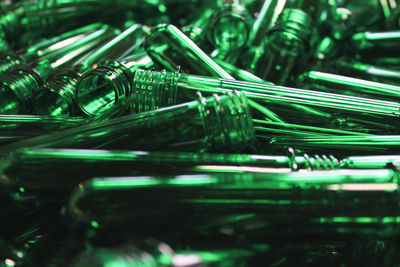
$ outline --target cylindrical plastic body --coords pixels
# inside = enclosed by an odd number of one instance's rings
[[[362,73],[366,76],[370,73],[371,77],[374,75],[378,77],[390,77],[390,74],[394,79],[396,76],[396,71],[391,72],[390,70],[386,70],[386,72],[381,68],[375,68],[372,66],[356,62],[350,63],[337,61],[336,65],[341,67],[343,66],[352,77],[332,73],[317,71],[313,70],[300,75],[298,81],[297,86],[303,88],[334,93],[338,93],[343,94],[362,97],[368,97],[376,99],[380,99],[394,101],[400,101],[400,86],[377,82],[366,79],[352,78],[355,76],[355,72]],[[398,78],[400,81],[400,72],[397,72]],[[342,68],[340,68],[337,72],[341,72]],[[353,71],[349,71],[350,68]]]
[[[220,59],[214,59],[217,64],[224,68],[225,72],[226,71],[236,79],[242,81],[255,82],[259,82],[261,83],[265,81],[249,72],[246,71],[239,68],[234,65],[224,61]],[[271,84],[273,83],[268,83]]]
[[[133,57],[127,58],[128,62],[108,61],[101,64],[95,69],[85,72],[79,80],[76,86],[76,99],[79,107],[84,113],[92,117],[101,114],[103,114],[117,105],[129,107],[130,106],[133,89],[133,84],[132,83],[135,70],[140,67],[145,68],[149,68],[153,66],[153,62],[149,56],[145,53],[136,53]],[[130,113],[135,113],[147,111],[150,109],[132,109]]]
[[[73,116],[80,115],[79,109],[76,103],[75,98],[75,94],[76,84],[80,74],[72,69],[68,71],[62,71],[52,76],[39,90],[35,92],[33,100],[34,111],[35,110],[37,114],[43,115],[58,116]]]
[[[298,137],[295,139],[291,137],[279,136],[275,136],[272,142],[277,146],[287,146],[296,147],[308,152],[312,153],[316,152],[333,153],[338,156],[364,155],[379,154],[383,155],[397,153],[400,151],[400,135],[373,135],[355,136],[333,135],[328,135],[322,136],[310,136]]]
[[[32,97],[36,90],[38,90],[44,83],[43,79],[39,73],[33,69],[25,65],[15,65],[7,70],[2,76],[1,79],[0,98],[2,103],[0,105],[1,106],[0,113],[3,114],[31,114],[32,110]]]
[[[222,175],[184,175],[173,177],[151,177],[147,176],[135,177],[95,178],[80,185],[71,198],[68,211],[75,220],[89,224],[95,220],[97,228],[126,229],[142,229],[146,226],[155,232],[161,229],[179,229],[189,232],[214,233],[226,227],[234,229],[236,235],[245,234],[244,239],[262,240],[267,236],[274,234],[297,236],[306,235],[317,237],[339,239],[344,236],[370,235],[375,236],[390,236],[398,233],[398,206],[400,199],[398,195],[398,177],[393,170],[344,170],[301,172],[277,175],[238,174]],[[166,219],[160,221],[151,220],[155,213]],[[257,225],[256,230],[251,227]]]
[[[183,72],[224,78],[229,79],[234,79],[206,54],[188,37],[173,25],[161,24],[154,27],[147,37],[145,43],[146,50],[154,61],[160,64],[168,70],[171,71],[175,71],[179,65]]]
[[[384,57],[391,57],[395,56],[399,57],[399,53],[397,48],[400,42],[400,29],[395,31],[379,32],[371,32],[369,31],[356,33],[352,37],[351,43],[353,50],[363,58],[365,58],[368,60],[369,57],[375,58]]]
[[[234,90],[242,90],[251,101],[251,105],[257,113],[252,114],[257,117],[259,111],[267,117],[271,115],[268,110],[263,110],[263,105],[288,123],[322,127],[358,132],[379,132],[383,133],[392,132],[398,132],[399,126],[399,103],[395,102],[328,93],[317,91],[285,87],[252,82],[228,80],[210,77],[164,72],[160,72],[138,69],[135,74],[133,85],[140,90],[133,92],[132,105],[139,105],[144,102],[138,100],[142,97],[155,106],[164,106],[170,103],[181,103],[188,99],[193,99],[197,90],[204,94],[224,92]],[[284,128],[286,123],[280,123]]]
[[[54,37],[48,38],[45,39],[33,44],[26,48],[18,51],[18,54],[28,63],[42,58],[46,58],[46,56],[65,48],[71,45],[92,33],[101,29],[105,26],[101,23],[95,23],[87,25],[63,33]]]
[[[259,253],[268,251],[269,247],[268,245],[263,246],[264,249],[247,247],[243,245],[236,248],[231,245],[226,243],[221,245],[215,244],[212,246],[201,249],[195,249],[202,246],[198,244],[194,244],[191,249],[174,251],[168,244],[149,239],[140,241],[125,243],[121,246],[117,247],[95,247],[94,250],[82,252],[69,266],[73,267],[117,265],[122,266],[150,266],[181,267],[192,267],[197,266],[202,267],[245,266],[249,263],[251,258]],[[185,245],[179,244],[183,247]]]
[[[76,92],[76,84],[80,76],[80,72],[91,68],[96,63],[103,59],[118,59],[121,57],[125,57],[137,49],[144,40],[147,27],[137,24],[135,24],[126,30],[88,55],[78,63],[79,66],[75,67],[80,71],[74,70],[66,71],[62,73],[58,73],[36,92],[34,99],[35,110],[41,115],[52,115],[63,116],[78,115],[80,114],[79,109],[75,100]]]
[[[1,188],[19,192],[15,199],[26,199],[31,202],[35,201],[39,202],[48,199],[37,196],[51,196],[50,201],[63,200],[77,184],[93,177],[102,176],[152,175],[212,173],[264,173],[268,174],[275,173],[282,173],[300,170],[334,169],[338,167],[339,161],[332,156],[321,155],[323,156],[292,155],[288,156],[270,155],[235,154],[221,154],[177,152],[129,151],[74,149],[24,149],[14,151],[1,159],[1,174],[3,178],[0,182]],[[19,133],[18,129],[13,133]],[[45,129],[49,132],[53,129]],[[54,176],[55,171],[59,174]],[[58,172],[62,168],[63,172]],[[39,128],[38,132],[43,130]]]
[[[23,140],[29,137],[38,136],[46,134],[71,128],[80,126],[86,123],[85,119],[76,117],[64,118],[59,118],[39,116],[27,115],[0,115],[0,143],[4,144],[18,141]]]
[[[219,10],[215,11],[210,18],[208,25],[205,30],[205,33],[211,43],[216,50],[218,58],[228,61],[229,63],[233,63],[237,60],[239,52],[247,43],[249,39],[250,29],[250,16],[247,12],[246,7],[239,3],[232,3],[232,1],[225,1],[219,6]]]
[[[304,56],[310,49],[308,39],[311,32],[310,29],[312,22],[311,18],[301,10],[295,9],[285,9],[280,15],[272,29],[268,33],[268,41],[264,50],[266,54],[259,60],[255,74],[268,81],[282,85],[287,84],[292,74],[296,72],[297,65]]]
[[[2,114],[30,114],[32,107],[32,98],[52,72],[63,67],[67,67],[72,65],[79,60],[79,57],[93,49],[97,46],[110,39],[114,35],[115,37],[114,29],[105,25],[98,30],[88,35],[76,42],[43,58],[41,58],[31,64],[33,68],[22,65],[16,65],[6,71],[3,75],[0,91],[0,97],[4,102]]]
[[[340,166],[344,168],[365,169],[379,169],[386,168],[393,169],[398,171],[398,167],[400,163],[400,156],[396,155],[369,155],[367,156],[350,156],[345,158],[340,162]]]
[[[64,33],[55,37],[49,38],[38,42],[24,49],[20,50],[16,53],[9,51],[5,51],[0,54],[0,74],[6,71],[11,67],[15,65],[22,64],[28,64],[36,60],[45,59],[49,55],[67,47],[78,41],[93,32],[100,29],[103,25],[100,23],[95,23],[72,30]]]
[[[251,116],[245,96],[236,92],[221,96],[215,96],[208,98],[200,98],[200,100],[160,109],[153,111],[120,117],[108,121],[90,124],[50,135],[46,135],[13,144],[9,146],[3,146],[0,153],[6,153],[11,150],[23,147],[81,148],[130,149],[160,150],[165,149],[171,150],[200,151],[212,150],[217,151],[246,151],[255,138]]]
[[[365,63],[348,58],[341,58],[331,63],[333,67],[337,70],[338,73],[346,75],[350,75],[377,82],[396,85],[400,85],[400,70],[393,68],[376,65],[367,64]],[[390,94],[386,95],[390,97]]]

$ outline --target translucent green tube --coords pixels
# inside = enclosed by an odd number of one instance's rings
[[[215,57],[214,61],[219,65],[226,71],[236,79],[238,80],[252,82],[258,82],[262,83],[265,81],[251,73],[241,69],[232,64],[229,63]],[[273,83],[265,82],[271,84]]]
[[[377,65],[373,65],[350,59],[341,59],[333,62],[332,65],[339,70],[340,73],[342,74],[355,76],[382,83],[386,83],[394,85],[400,85],[400,71],[396,69],[389,68]],[[390,94],[387,95],[390,96]]]
[[[76,42],[31,64],[31,67],[20,65],[13,66],[4,73],[1,79],[0,97],[4,102],[3,107],[3,114],[30,114],[32,109],[32,97],[44,83],[51,73],[58,69],[70,66],[77,62],[80,57],[94,48],[99,45],[115,36],[114,29],[104,24],[100,29],[90,34]]]
[[[86,120],[82,118],[75,117],[65,118],[58,118],[48,117],[29,115],[0,115],[0,143],[4,144],[18,141],[23,140],[29,137],[38,136],[52,132],[60,131],[66,129],[76,127],[85,124]]]
[[[42,36],[54,32],[61,32],[69,30],[83,22],[90,22],[98,20],[100,18],[106,18],[113,17],[114,21],[120,19],[118,15],[128,10],[133,9],[138,12],[137,16],[140,17],[141,13],[148,14],[150,9],[153,13],[158,11],[157,7],[160,1],[111,1],[107,0],[103,1],[83,0],[48,1],[42,0],[25,0],[12,11],[7,13],[4,18],[0,18],[0,24],[4,29],[8,38],[13,39],[13,35],[18,36],[25,32],[29,32],[34,37]]]
[[[280,146],[285,145],[309,151],[317,151],[319,152],[324,151],[330,153],[345,155],[366,154],[391,154],[399,151],[400,139],[400,135],[376,135],[354,136],[331,135],[329,136],[313,136],[299,137],[295,139],[286,137],[274,136],[271,142],[276,145]]]
[[[186,175],[160,178],[145,176],[138,177],[96,178],[81,184],[70,199],[68,210],[74,220],[91,224],[95,221],[96,228],[119,229],[138,227],[143,223],[155,230],[164,227],[174,227],[191,232],[216,230],[225,227],[213,224],[225,217],[236,218],[225,222],[235,229],[236,234],[245,233],[255,239],[261,240],[270,234],[311,235],[323,238],[329,236],[335,239],[348,235],[353,236],[357,235],[390,236],[398,233],[398,189],[398,178],[393,170],[335,170],[305,173],[275,174],[270,176],[253,174],[221,175]],[[166,219],[158,223],[151,219],[155,213]],[[260,223],[255,231],[249,230],[256,222]],[[157,195],[157,198],[148,198],[149,195]],[[133,207],[136,212],[131,212]]]
[[[239,60],[237,63],[241,67],[253,73],[256,71],[256,65],[258,61],[265,54],[264,47],[264,43],[266,42],[267,32],[275,22],[278,16],[282,11],[285,5],[286,0],[265,0],[259,12],[258,16],[254,22],[250,31],[249,37],[248,48],[243,50]]]
[[[360,32],[353,35],[352,40],[352,46],[359,51],[365,51],[372,50],[377,53],[381,52],[385,53],[386,52],[391,52],[396,51],[396,48],[400,40],[400,31],[375,32],[365,31],[367,32]]]
[[[215,50],[217,57],[230,63],[233,63],[237,61],[239,51],[246,45],[249,39],[251,21],[250,20],[251,18],[243,4],[239,1],[224,0],[219,3],[217,11],[214,11],[205,30],[205,33]]]
[[[341,166],[345,168],[366,169],[366,168],[371,169],[391,168],[397,170],[398,167],[400,162],[400,156],[396,155],[369,155],[367,156],[350,156],[345,158],[340,162]]]
[[[103,175],[107,176],[142,175],[156,175],[174,173],[253,173],[282,173],[299,170],[333,169],[338,167],[339,162],[335,157],[324,155],[318,156],[298,155],[292,154],[288,156],[278,155],[226,154],[175,152],[129,151],[125,150],[117,151],[112,150],[68,149],[23,149],[11,152],[1,159],[2,187],[24,188],[25,195],[33,190],[46,191],[52,190],[55,195],[62,191],[68,191],[78,183],[95,176]],[[71,166],[54,178],[54,173],[63,165]]]
[[[118,59],[122,57],[125,57],[136,50],[143,42],[147,27],[139,24],[134,24],[114,38],[87,55],[76,64],[76,70],[65,71],[61,73],[58,73],[53,77],[34,94],[34,107],[37,113],[43,115],[68,116],[80,115],[80,111],[75,99],[77,81],[81,75],[80,73],[90,68],[103,59]]]
[[[244,95],[237,92],[232,92],[227,95],[210,97],[153,111],[121,117],[103,122],[94,123],[53,134],[30,139],[7,146],[3,146],[0,150],[2,154],[14,149],[25,147],[79,148],[132,149],[160,150],[165,149],[177,151],[181,150],[190,151],[205,151],[209,150],[218,151],[245,151],[254,142],[255,136],[247,101]]]
[[[78,41],[84,37],[100,29],[103,25],[99,23],[95,23],[69,31],[57,36],[38,42],[30,46],[25,49],[20,50],[16,53],[9,51],[5,51],[0,54],[0,74],[4,72],[11,67],[15,65],[29,63],[36,60],[36,61],[41,59],[72,44]]]
[[[250,259],[256,255],[268,251],[269,245],[261,246],[265,249],[257,248],[259,249],[244,246],[232,247],[232,245],[224,244],[210,247],[207,249],[193,249],[175,251],[168,245],[155,240],[147,240],[125,243],[121,246],[108,248],[104,247],[100,247],[95,248],[91,251],[82,252],[71,264],[72,267],[116,265],[121,266],[139,266],[137,265],[150,266],[181,267],[202,266],[218,267],[228,266],[243,266],[247,265]],[[195,244],[194,247],[200,246]]]
[[[264,56],[258,60],[255,74],[265,80],[275,83],[283,85],[287,84],[291,76],[294,72],[300,60],[310,49],[310,45],[308,41],[311,31],[312,20],[308,15],[301,10],[297,9],[292,9],[286,8],[280,15],[275,24],[268,33],[268,41],[264,50],[265,52]]]
[[[367,132],[391,131],[395,132],[398,128],[399,104],[394,102],[342,95],[309,90],[284,87],[259,83],[229,80],[200,76],[166,72],[160,72],[138,69],[135,74],[133,82],[135,89],[132,96],[132,106],[141,105],[141,100],[146,93],[146,99],[156,106],[166,106],[175,103],[180,103],[186,99],[192,99],[197,91],[204,93],[215,93],[241,89],[251,101],[254,116],[258,119],[272,116],[269,111],[273,112],[288,123],[339,129],[343,130]],[[262,110],[264,105],[269,110]],[[286,123],[281,121],[282,127]]]
[[[130,106],[133,88],[132,80],[136,69],[140,67],[145,68],[150,68],[153,66],[153,62],[146,52],[142,51],[124,59],[127,60],[122,62],[116,61],[110,61],[104,62],[92,70],[85,72],[76,84],[76,100],[80,108],[83,112],[91,117],[102,116],[117,105],[123,108]],[[144,112],[152,109],[147,109],[145,110],[135,110],[131,113]]]
[[[347,76],[326,72],[312,70],[301,75],[298,80],[298,87],[334,93],[339,93],[349,95],[394,101],[398,101],[400,98],[400,86],[373,81],[367,77],[374,78],[381,77],[384,79],[393,80],[400,79],[400,71],[393,71],[356,62],[345,62],[340,59],[336,64],[339,68],[339,73],[344,69],[353,76]],[[368,78],[365,79],[355,78],[355,73],[360,73]]]
[[[183,72],[214,76],[229,79],[234,79],[230,75],[219,66],[206,54],[189,38],[173,25],[161,24],[154,27],[147,37],[145,43],[146,50],[154,61],[160,64],[170,71],[176,70],[178,66],[181,66]]]

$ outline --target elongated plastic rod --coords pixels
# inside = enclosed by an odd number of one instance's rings
[[[272,142],[277,145],[285,145],[297,148],[308,149],[322,151],[326,151],[348,155],[377,153],[382,154],[391,154],[400,151],[400,135],[375,135],[355,136],[333,135],[328,136],[299,137],[295,139],[286,137],[275,136]]]
[[[235,151],[248,150],[255,140],[254,130],[247,101],[244,95],[236,92],[221,96],[216,95],[208,98],[201,97],[200,100],[185,103],[148,112],[125,116],[98,123],[93,123],[53,134],[30,139],[0,148],[0,153],[6,153],[12,150],[24,147],[80,148],[132,149],[160,150],[164,149],[171,150],[198,151],[217,150],[231,150]]]
[[[13,199],[28,199],[32,201],[41,202],[51,199],[51,201],[62,200],[69,194],[71,189],[79,183],[96,176],[155,175],[217,173],[237,174],[242,173],[264,173],[268,175],[272,173],[282,173],[300,170],[336,169],[339,163],[335,157],[323,155],[307,156],[309,155],[297,156],[293,154],[289,156],[275,155],[225,154],[170,152],[129,151],[74,149],[22,149],[11,153],[1,159],[0,173],[2,177],[0,181],[1,187],[9,192],[19,192]],[[54,176],[61,166],[69,165],[68,168]],[[46,194],[49,198],[42,199],[38,196]],[[34,200],[27,196],[34,196]]]
[[[346,119],[350,118],[362,124],[367,124],[376,125],[376,127],[398,129],[399,125],[398,118],[400,114],[399,107],[399,103],[394,102],[329,93],[303,89],[285,87],[252,82],[238,81],[209,77],[167,72],[160,72],[138,69],[135,74],[133,83],[135,89],[132,95],[132,105],[137,105],[139,102],[137,97],[143,97],[144,93],[148,98],[155,97],[150,95],[157,91],[165,96],[161,98],[156,98],[160,101],[157,105],[162,106],[168,105],[165,101],[176,102],[181,102],[185,99],[193,99],[194,93],[198,91],[205,93],[220,93],[233,90],[240,90],[244,92],[251,101],[257,101],[261,106],[265,105],[268,108],[272,108],[272,111],[278,110],[277,114],[288,122],[302,124],[316,123],[316,119],[320,117],[324,120],[330,122],[334,119],[342,116]],[[313,109],[323,112],[321,114],[308,112],[305,113],[304,107]],[[376,118],[392,119],[393,120],[384,122]]]
[[[332,92],[342,93],[364,97],[372,97],[380,99],[392,100],[394,101],[400,99],[400,86],[383,83],[336,74],[317,71],[310,71],[300,75],[300,86],[307,88]],[[369,77],[379,77],[396,79],[400,80],[400,72],[375,68],[371,66],[357,64],[353,63],[356,70],[363,71],[365,75],[372,75]],[[337,63],[341,65],[346,63]]]
[[[388,236],[400,232],[396,226],[399,222],[398,211],[398,180],[394,171],[386,169],[382,170],[341,170],[291,173],[278,175],[239,174],[235,175],[184,175],[173,177],[140,177],[96,178],[81,184],[69,202],[69,212],[76,220],[89,223],[95,221],[98,227],[132,227],[149,220],[154,213],[170,218],[158,223],[149,223],[157,229],[157,225],[173,227],[178,226],[185,228],[200,229],[210,227],[212,223],[226,216],[240,215],[252,213],[252,218],[261,217],[264,221],[257,230],[258,233],[290,233],[295,224],[296,231],[325,235],[329,233],[346,234],[363,234],[374,233]],[[148,198],[149,195],[157,195],[157,198]],[[131,212],[134,206],[136,212]],[[182,216],[175,217],[178,213]],[[384,217],[388,220],[383,222]]]

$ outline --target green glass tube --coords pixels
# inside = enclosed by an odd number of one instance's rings
[[[24,49],[19,50],[15,53],[9,50],[5,51],[0,54],[0,74],[4,72],[11,67],[15,65],[21,64],[25,64],[37,60],[39,60],[78,41],[89,34],[101,29],[102,24],[98,23],[94,23],[86,26],[69,31],[57,36],[40,41]]]
[[[90,251],[83,252],[74,260],[70,266],[74,267],[95,266],[140,266],[148,266],[183,267],[202,266],[216,267],[231,266],[244,266],[249,263],[249,260],[256,255],[269,250],[269,245],[262,246],[263,249],[257,248],[253,248],[244,246],[235,248],[226,244],[219,247],[216,244],[205,249],[190,249],[174,251],[170,246],[162,242],[154,240],[145,240],[140,242],[131,242],[123,244],[118,247],[98,247]]]
[[[46,191],[55,195],[61,195],[60,192],[68,192],[79,183],[96,176],[157,175],[174,173],[178,174],[215,173],[283,173],[300,170],[336,169],[339,165],[339,161],[334,156],[320,155],[311,156],[290,154],[289,156],[275,155],[229,154],[196,153],[180,152],[125,151],[78,149],[41,149],[23,149],[11,152],[1,159],[2,188],[15,188],[20,194],[16,197],[30,199],[27,195],[32,194],[44,195]],[[55,177],[53,173],[66,165],[71,166]]]
[[[337,69],[341,74],[357,76],[365,79],[370,80],[377,82],[390,84],[395,85],[400,85],[400,72],[399,70],[381,66],[377,65],[373,65],[361,62],[353,59],[347,58],[342,58],[331,63],[333,67]]]
[[[247,45],[249,38],[251,23],[251,18],[242,2],[240,1],[222,0],[219,4],[217,10],[213,13],[205,30],[205,33],[215,50],[215,56],[230,63],[234,63],[237,59],[239,51]]]
[[[255,74],[265,80],[284,85],[288,82],[295,70],[299,61],[310,49],[310,45],[308,41],[311,31],[310,29],[312,22],[311,18],[301,10],[297,9],[284,9],[275,23],[275,24],[268,33],[268,40],[264,49],[265,53],[263,57],[258,62]]]
[[[368,52],[377,54],[381,56],[387,54],[391,56],[396,53],[398,44],[400,40],[400,31],[375,32],[366,31],[364,32],[360,32],[353,35],[352,38],[351,43],[354,49],[360,53],[363,52],[365,53]]]
[[[51,73],[60,68],[65,68],[74,64],[83,55],[108,40],[115,35],[113,28],[105,25],[98,30],[90,34],[74,43],[31,64],[32,66],[16,65],[4,72],[1,78],[1,82],[0,95],[4,102],[3,107],[3,114],[30,114],[32,107],[32,98],[35,92],[39,90]]]
[[[75,101],[75,92],[76,84],[80,75],[80,73],[73,70],[66,70],[58,73],[49,78],[47,82],[40,87],[34,94],[33,99],[33,108],[36,114],[51,116],[75,116],[82,115]]]
[[[68,205],[68,213],[78,222],[95,224],[97,228],[119,229],[130,228],[144,224],[154,230],[160,227],[175,227],[191,232],[222,228],[224,220],[217,226],[213,223],[226,216],[237,217],[236,221],[232,220],[224,221],[236,227],[236,234],[252,232],[248,227],[257,221],[261,223],[251,238],[262,238],[271,234],[290,235],[312,235],[320,237],[331,236],[335,239],[343,235],[353,236],[358,235],[390,236],[398,233],[398,182],[396,173],[391,170],[348,170],[321,171],[306,173],[302,172],[278,175],[239,174],[235,175],[185,175],[173,177],[151,177],[147,176],[135,177],[95,178],[80,185],[72,196]],[[169,219],[158,221],[151,220],[155,214]],[[149,199],[149,195],[158,197]]]
[[[154,27],[147,37],[145,43],[145,48],[149,55],[153,60],[169,70],[172,71],[176,70],[178,66],[181,66],[183,72],[219,77],[228,79],[232,79],[234,78],[230,75],[219,66],[206,54],[188,37],[173,25],[161,24]]]
[[[272,142],[278,146],[290,146],[311,152],[316,151],[321,152],[323,151],[337,155],[342,155],[346,156],[362,154],[391,154],[399,152],[400,139],[400,135],[376,135],[354,136],[332,135],[328,136],[311,136],[299,137],[295,139],[292,138],[275,136]]]
[[[152,104],[159,107],[182,102],[188,99],[193,99],[197,91],[204,93],[216,93],[234,90],[243,90],[249,99],[255,119],[274,117],[282,118],[281,125],[285,127],[285,123],[329,128],[359,132],[379,132],[397,131],[398,127],[399,103],[394,102],[336,94],[310,90],[285,87],[252,82],[228,80],[210,77],[172,73],[164,71],[160,72],[138,69],[135,74],[133,82],[135,89],[132,96],[132,106],[142,105],[143,93],[147,94],[144,99],[152,99]],[[263,110],[264,105],[269,110]]]
[[[253,126],[247,100],[244,95],[237,92],[226,95],[206,98],[201,97],[198,101],[189,102],[148,112],[125,116],[98,123],[94,123],[57,133],[29,139],[9,146],[2,146],[2,153],[15,149],[23,147],[81,148],[128,149],[138,149],[155,150],[166,149],[170,150],[203,151],[209,150],[218,151],[245,151],[255,139]]]
[[[139,24],[134,24],[111,40],[90,53],[78,63],[74,70],[70,70],[58,73],[53,77],[34,94],[34,108],[37,113],[41,115],[70,116],[79,115],[80,111],[75,100],[76,88],[77,82],[83,71],[89,69],[93,66],[99,64],[100,60],[108,59],[109,60],[124,57],[137,50],[143,42],[147,27]]]
[[[76,100],[78,105],[83,112],[93,118],[100,115],[102,116],[117,105],[122,108],[129,107],[131,102],[133,73],[140,67],[145,68],[150,68],[154,65],[152,60],[145,51],[140,51],[132,55],[121,62],[117,61],[110,61],[104,62],[95,68],[84,73],[78,81],[76,85]],[[133,110],[131,113],[149,111],[149,109],[141,110]]]
[[[213,60],[226,71],[236,79],[241,81],[256,82],[262,83],[265,81],[264,80],[245,70],[241,69],[234,65],[217,58]],[[265,82],[271,84],[273,83]]]
[[[332,73],[313,70],[300,75],[298,81],[297,86],[303,88],[316,90],[362,97],[368,97],[376,99],[380,99],[394,101],[398,101],[400,96],[400,87],[395,85],[373,81],[370,79],[365,79],[355,78],[356,73],[362,73],[364,77],[390,77],[395,78],[396,72],[381,68],[361,63],[355,62],[347,62],[340,59],[335,65],[339,67],[337,72],[346,72],[352,75],[351,77]],[[399,75],[400,71],[396,73]]]
[[[343,168],[366,169],[376,169],[389,168],[397,170],[400,162],[400,156],[396,155],[368,155],[366,156],[350,156],[345,158],[341,160],[340,164]]]
[[[9,38],[13,38],[13,34],[19,34],[27,32],[33,37],[44,36],[53,32],[60,32],[69,30],[83,23],[89,23],[103,18],[114,17],[114,21],[120,19],[114,15],[119,15],[127,10],[134,9],[141,12],[155,7],[159,4],[152,1],[108,1],[79,0],[55,1],[51,2],[42,0],[25,0],[12,12],[8,12],[5,18],[0,18],[0,23],[4,29],[7,29],[6,34]]]
[[[258,61],[265,54],[264,48],[264,44],[267,38],[267,33],[275,22],[279,15],[282,11],[285,5],[286,0],[265,0],[258,13],[258,15],[254,22],[250,31],[248,44],[248,48],[243,50],[240,59],[237,63],[241,67],[252,73],[256,72],[256,65]]]
[[[59,35],[39,41],[30,46],[25,48],[18,51],[18,54],[27,62],[31,62],[45,57],[59,50],[67,47],[80,40],[84,37],[100,29],[104,26],[102,23],[93,23],[85,26],[70,30]]]
[[[214,6],[208,5],[198,14],[202,14],[198,18],[187,25],[183,26],[180,30],[188,37],[200,48],[207,54],[212,53],[212,46],[209,42],[206,36],[206,28],[209,22],[210,18],[214,12]]]
[[[373,0],[369,0],[362,5],[356,1],[349,1],[343,6],[349,9],[353,14],[354,12],[353,18],[356,30],[360,31],[373,27],[388,30],[396,30],[400,27],[399,20],[400,11],[399,8],[400,2],[396,0],[392,1],[386,0],[381,0],[377,1]]]
[[[23,140],[30,137],[43,135],[48,133],[53,132],[59,131],[79,126],[85,124],[86,120],[82,118],[75,117],[65,118],[57,118],[40,116],[30,115],[0,115],[0,143],[4,145],[5,144],[9,143]]]

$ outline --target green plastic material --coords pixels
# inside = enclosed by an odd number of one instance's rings
[[[238,174],[222,175],[182,175],[174,177],[152,177],[148,176],[134,177],[96,178],[81,184],[69,201],[69,213],[77,221],[88,223],[96,221],[98,228],[115,228],[121,229],[139,226],[147,220],[153,231],[168,227],[185,230],[189,232],[197,231],[212,232],[224,228],[224,223],[235,229],[236,234],[246,233],[245,239],[262,240],[264,236],[278,233],[282,236],[303,234],[307,235],[322,236],[330,235],[334,239],[339,239],[343,236],[365,235],[372,234],[376,236],[390,236],[398,233],[398,224],[400,220],[398,216],[398,181],[396,173],[391,170],[343,170],[304,172],[276,175]],[[161,222],[151,221],[155,213],[166,219]],[[291,219],[296,221],[295,229],[285,226],[291,224]],[[257,222],[257,231],[252,232],[250,227]],[[149,195],[158,197],[148,199]],[[135,212],[130,211],[135,207]]]
[[[14,149],[25,147],[79,148],[97,148],[161,150],[159,149],[194,151],[204,151],[208,150],[219,151],[242,151],[248,149],[255,138],[253,126],[247,100],[244,95],[234,92],[224,96],[215,96],[207,98],[200,97],[200,100],[160,109],[153,111],[120,117],[103,122],[94,123],[50,135],[45,135],[2,147],[0,153],[6,153]]]

